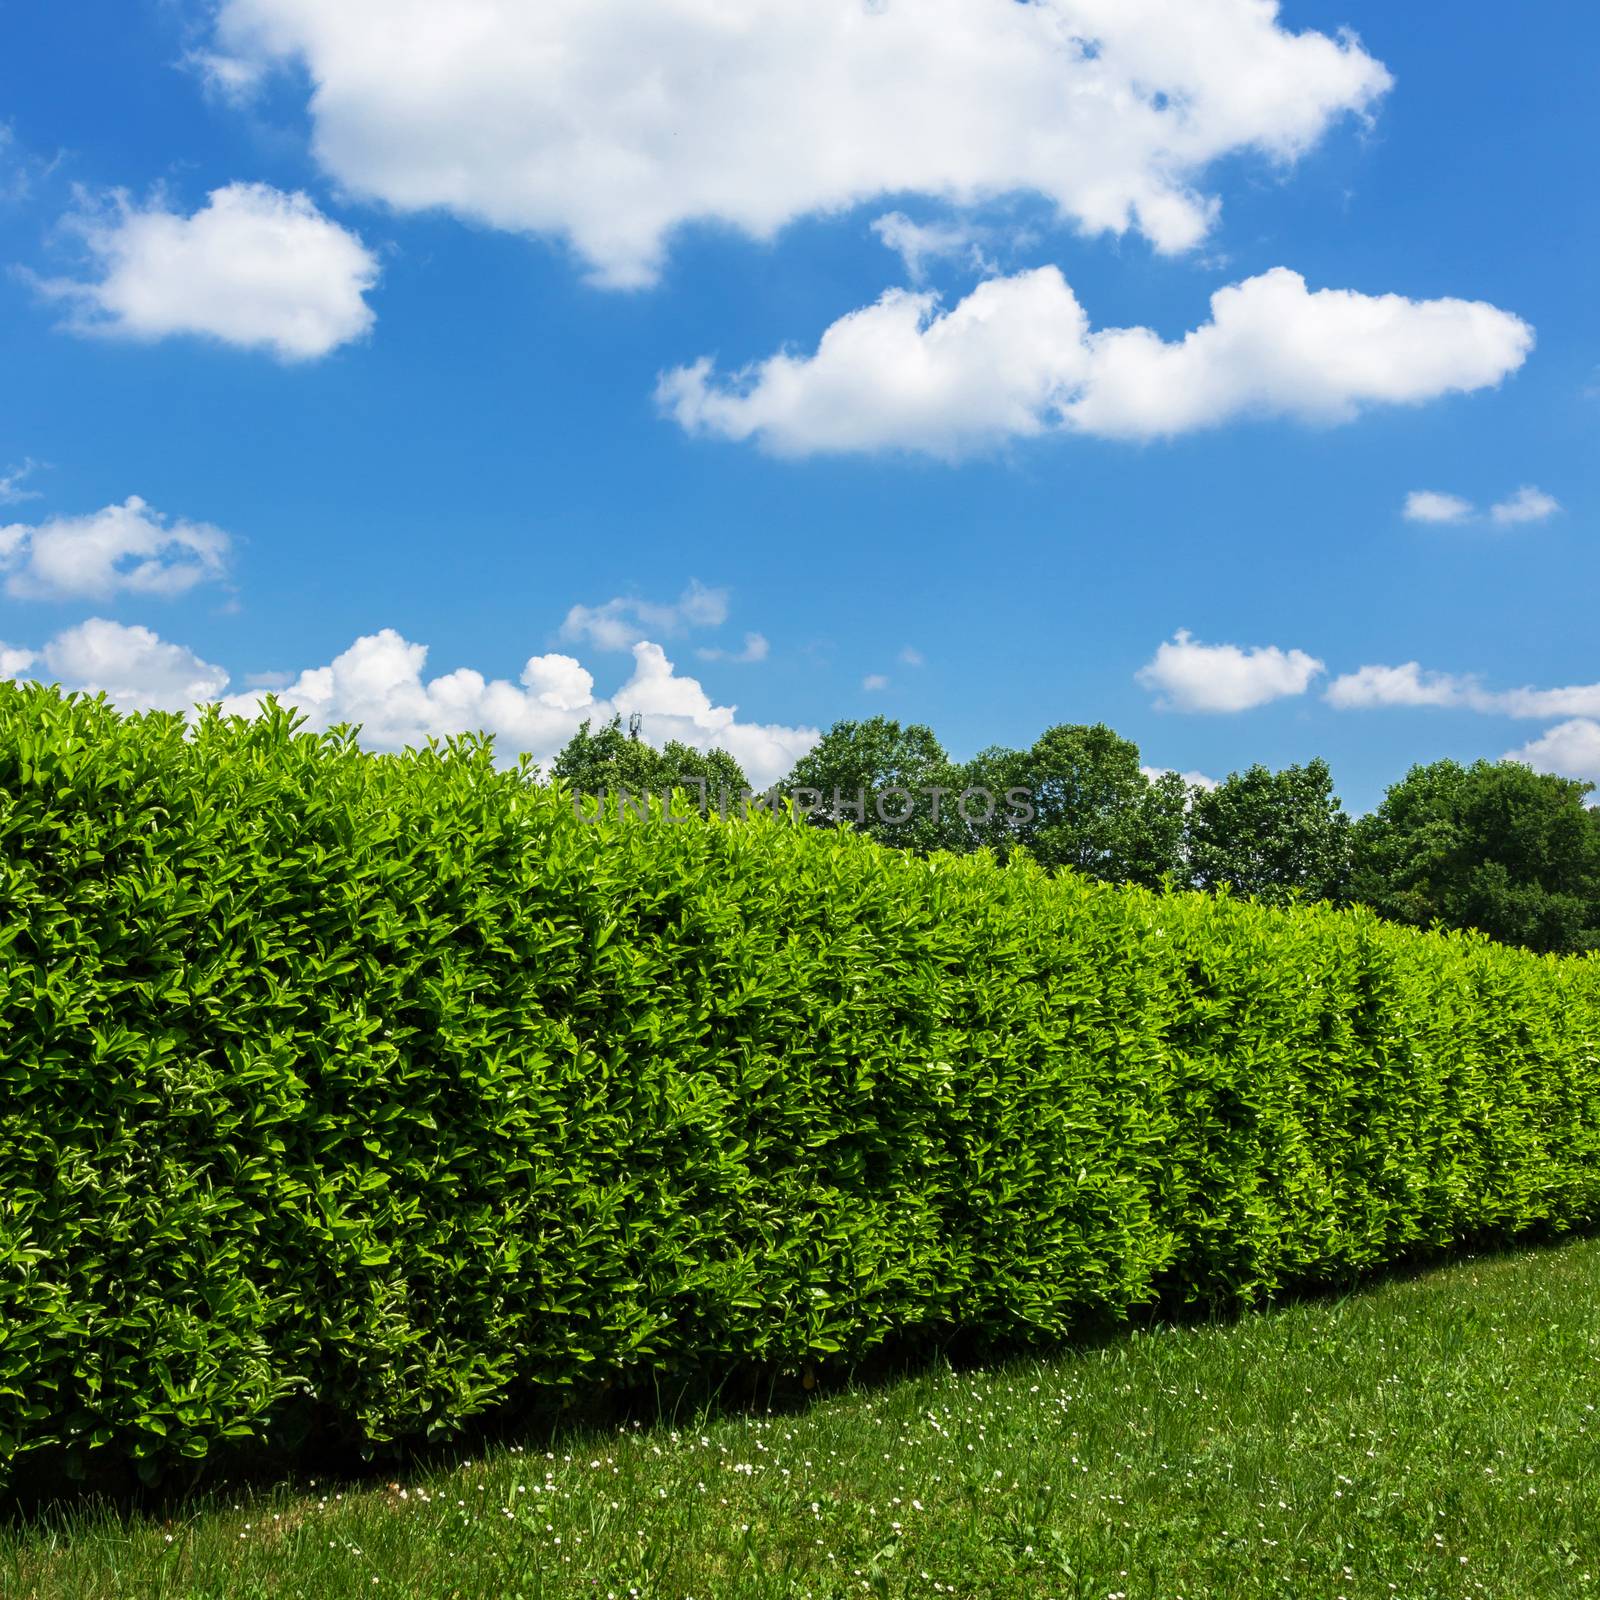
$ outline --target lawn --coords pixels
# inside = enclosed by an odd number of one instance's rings
[[[979,1372],[939,1372],[818,1398],[802,1413],[710,1417],[545,1440],[370,1484],[314,1482],[205,1499],[162,1518],[78,1509],[0,1533],[0,1594],[10,1597],[454,1597],[489,1600],[955,1596],[963,1600],[1232,1600],[1271,1595],[1302,1600],[1600,1596],[1600,1240],[1455,1264],[1223,1324],[1142,1330],[1057,1359]]]

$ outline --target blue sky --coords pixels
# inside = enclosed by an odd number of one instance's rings
[[[1414,761],[1522,752],[1543,767],[1600,781],[1600,450],[1594,62],[1600,18],[1592,6],[1400,8],[1355,0],[1057,0],[773,0],[590,4],[127,0],[9,4],[0,25],[0,668],[162,705],[280,685],[318,722],[353,716],[383,745],[475,724],[546,756],[582,717],[640,708],[650,735],[730,744],[757,777],[776,777],[833,720],[881,713],[931,723],[954,753],[1029,741],[1052,722],[1105,720],[1138,742],[1148,764],[1207,774],[1326,755],[1347,803],[1365,809]]]

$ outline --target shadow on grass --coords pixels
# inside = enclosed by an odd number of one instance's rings
[[[717,1377],[707,1372],[671,1382],[649,1373],[628,1383],[607,1380],[579,1392],[525,1392],[469,1422],[447,1442],[403,1443],[363,1451],[331,1426],[329,1416],[309,1407],[280,1418],[276,1443],[251,1442],[213,1455],[186,1474],[175,1467],[157,1484],[142,1483],[126,1463],[108,1463],[92,1477],[71,1476],[61,1460],[39,1459],[25,1463],[24,1481],[0,1502],[0,1529],[13,1533],[61,1532],[102,1515],[161,1522],[235,1504],[270,1491],[323,1495],[443,1474],[498,1448],[515,1446],[543,1454],[622,1427],[700,1426],[708,1419],[744,1416],[793,1416],[841,1394],[1031,1359],[1068,1359],[1113,1347],[1133,1334],[1236,1325],[1245,1318],[1309,1304],[1335,1306],[1466,1263],[1489,1265],[1575,1248],[1600,1236],[1594,1227],[1562,1233],[1531,1233],[1515,1239],[1491,1238],[1416,1253],[1379,1268],[1294,1283],[1258,1303],[1190,1299],[1180,1283],[1159,1283],[1151,1303],[1121,1318],[1088,1319],[1066,1340],[1028,1344],[994,1342],[956,1330],[892,1339],[858,1361],[799,1374],[745,1364]]]

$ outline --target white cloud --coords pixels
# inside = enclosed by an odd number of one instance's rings
[[[915,668],[919,668],[925,665],[926,658],[920,651],[913,647],[907,646],[900,652],[899,659],[903,664]]]
[[[1336,678],[1326,691],[1325,699],[1337,709],[1424,707],[1467,710],[1484,714],[1531,719],[1558,717],[1600,716],[1600,684],[1540,689],[1529,687],[1500,691],[1485,690],[1477,676],[1425,671],[1414,661],[1397,666],[1369,665]]]
[[[869,674],[863,678],[861,685],[862,690],[869,692],[881,692],[887,690],[890,685],[890,680],[886,675],[878,674]]]
[[[120,593],[169,597],[224,576],[230,547],[229,535],[210,524],[168,520],[137,496],[87,516],[51,518],[39,524],[0,526],[0,572],[7,572],[6,593],[18,599],[109,598]]]
[[[674,739],[695,749],[723,748],[735,756],[756,788],[764,788],[780,779],[821,737],[818,728],[740,721],[735,707],[715,705],[696,679],[678,675],[658,643],[635,644],[632,673],[610,697],[596,696],[593,675],[570,655],[550,654],[529,658],[515,683],[463,668],[426,678],[428,647],[384,629],[359,638],[327,664],[288,676],[266,673],[279,700],[300,710],[314,730],[349,721],[362,724],[362,745],[389,751],[464,731],[488,731],[506,757],[525,752],[546,765],[586,720],[597,726],[639,713],[644,737],[657,746]],[[0,670],[12,675],[27,673],[69,688],[105,693],[122,708],[189,710],[195,703],[220,700],[226,711],[253,716],[267,690],[262,684],[225,699],[229,673],[148,630],[96,618],[60,633],[37,652],[0,645]]]
[[[314,85],[309,104],[317,158],[344,187],[407,211],[440,208],[502,229],[567,237],[603,283],[634,287],[654,280],[673,229],[693,220],[723,223],[765,240],[794,219],[906,193],[966,204],[1021,190],[1053,199],[1061,215],[1088,232],[1138,230],[1163,251],[1191,248],[1209,231],[1218,204],[1195,187],[1218,158],[1248,149],[1285,163],[1312,147],[1339,116],[1366,113],[1392,82],[1354,38],[1281,28],[1276,0],[782,0],[542,0],[459,0],[443,10],[430,0],[220,0],[215,53],[248,63],[299,62]]]
[[[388,628],[360,638],[327,665],[303,671],[292,682],[274,691],[281,700],[298,708],[318,730],[344,721],[362,724],[364,744],[393,750],[437,736],[476,730],[493,732],[518,749],[544,754],[559,746],[582,719],[575,714],[594,704],[592,676],[572,657],[556,654],[529,658],[516,685],[463,667],[425,681],[423,674],[429,650]],[[260,690],[232,696],[224,708],[249,715],[259,698]]]
[[[1490,515],[1497,524],[1514,525],[1545,520],[1563,509],[1555,498],[1533,486],[1523,486],[1514,495],[1492,507]]]
[[[1325,692],[1325,699],[1338,709],[1408,706],[1448,706],[1461,704],[1470,682],[1452,675],[1424,672],[1419,663],[1413,661],[1399,666],[1369,665],[1337,677]]]
[[[1600,683],[1543,689],[1527,687],[1478,696],[1472,701],[1471,708],[1519,718],[1533,719],[1566,716],[1600,715]]]
[[[347,720],[363,724],[363,742],[389,750],[454,732],[481,730],[494,733],[508,753],[525,751],[547,763],[586,719],[597,725],[640,712],[644,737],[659,745],[673,738],[696,749],[729,749],[758,786],[777,780],[820,736],[818,730],[739,722],[734,707],[715,707],[696,680],[678,676],[659,645],[645,641],[633,645],[634,674],[608,699],[595,696],[593,676],[572,657],[556,654],[532,657],[525,665],[517,685],[464,668],[424,680],[428,649],[388,629],[360,639],[327,666],[307,671],[278,695],[303,710],[316,728]],[[258,697],[246,694],[228,702],[230,709],[248,710]]]
[[[1472,709],[1484,710],[1519,718],[1539,718],[1569,716],[1600,715],[1600,683],[1543,689],[1527,687],[1485,695],[1474,701]]]
[[[0,641],[0,678],[9,679],[19,677],[31,667],[36,659],[35,652],[7,645],[4,641]]]
[[[697,658],[708,661],[723,661],[739,664],[751,664],[763,662],[767,659],[770,649],[769,641],[759,632],[749,632],[744,635],[744,644],[738,652],[714,647],[699,648],[696,652]]]
[[[30,458],[24,460],[20,466],[14,465],[0,473],[0,505],[13,504],[41,497],[41,492],[23,487],[24,482],[38,465]]]
[[[784,776],[822,737],[819,728],[738,722],[735,707],[715,707],[696,680],[678,676],[659,645],[644,642],[634,648],[635,670],[632,678],[612,696],[612,705],[626,718],[636,711],[643,715],[643,731],[654,743],[674,739],[698,749],[724,748],[737,759],[754,786],[762,789]]]
[[[183,647],[163,641],[150,629],[94,617],[53,637],[30,663],[37,678],[93,694],[103,692],[125,710],[187,710],[196,703],[215,699],[226,687],[229,674]]]
[[[191,50],[182,57],[181,64],[199,78],[207,94],[215,99],[234,106],[244,105],[253,99],[262,85],[267,69],[262,62],[206,50]]]
[[[1549,730],[1542,736],[1519,749],[1508,752],[1504,759],[1522,762],[1538,771],[1600,784],[1600,720],[1580,718],[1565,722]]]
[[[1417,490],[1409,493],[1405,502],[1403,514],[1408,521],[1432,524],[1455,524],[1470,520],[1476,513],[1476,509],[1471,502],[1451,494],[1428,490]]]
[[[1284,416],[1315,423],[1348,422],[1367,405],[1412,403],[1493,385],[1522,364],[1533,343],[1533,330],[1518,318],[1484,303],[1447,299],[1420,302],[1337,290],[1309,291],[1302,276],[1281,267],[1214,293],[1211,320],[1173,344],[1144,327],[1091,331],[1086,314],[1057,268],[1050,266],[981,283],[951,310],[939,311],[937,295],[896,289],[829,326],[812,355],[783,352],[722,379],[708,357],[660,377],[657,404],[688,431],[759,442],[783,456],[904,449],[951,459],[1053,431],[1142,440],[1214,427],[1241,416]]]
[[[1438,524],[1459,524],[1477,519],[1480,513],[1473,503],[1454,495],[1435,491],[1413,491],[1406,499],[1404,514],[1408,520]],[[1497,525],[1508,526],[1545,520],[1563,509],[1556,499],[1533,486],[1523,486],[1513,495],[1491,507],[1488,515]]]
[[[70,307],[69,327],[75,331],[144,340],[195,334],[246,348],[266,348],[285,361],[311,360],[367,333],[376,318],[363,297],[378,280],[378,260],[355,235],[323,215],[306,195],[285,193],[263,184],[236,183],[213,191],[202,208],[187,218],[156,203],[142,209],[119,191],[104,206],[69,218],[68,228],[82,237],[96,273],[91,280],[35,280],[38,289]]]
[[[1135,675],[1140,684],[1158,692],[1157,709],[1215,713],[1249,710],[1277,699],[1304,694],[1314,678],[1324,671],[1324,663],[1297,649],[1286,651],[1274,646],[1243,648],[1233,645],[1207,645],[1193,639],[1187,630],[1179,630],[1172,641],[1162,643],[1153,659]]]
[[[982,249],[982,232],[967,221],[957,220],[919,224],[898,210],[879,217],[872,222],[872,230],[885,246],[900,256],[910,280],[919,285],[925,281],[930,262],[946,259],[959,259],[978,271],[993,270]]]
[[[561,629],[563,639],[588,641],[605,650],[628,650],[652,635],[676,636],[691,628],[720,626],[728,616],[727,590],[710,588],[693,579],[675,603],[661,604],[621,596],[596,607],[574,605],[569,611]]]

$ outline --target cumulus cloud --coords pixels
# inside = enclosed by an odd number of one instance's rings
[[[1426,671],[1414,660],[1398,666],[1369,665],[1336,678],[1326,691],[1327,702],[1339,709],[1425,707],[1468,710],[1479,713],[1529,719],[1557,717],[1600,716],[1600,684],[1541,689],[1529,687],[1498,691],[1487,690],[1476,676]]]
[[[1576,718],[1552,728],[1539,738],[1507,754],[1504,759],[1522,762],[1539,771],[1600,785],[1600,722],[1591,718]]]
[[[1369,665],[1337,677],[1326,691],[1325,697],[1329,703],[1341,709],[1406,706],[1447,706],[1461,704],[1471,681],[1446,674],[1424,672],[1419,663],[1413,661],[1399,666]]]
[[[221,695],[229,679],[225,670],[203,660],[187,648],[164,641],[149,629],[93,617],[56,635],[29,662],[34,677],[93,694],[104,693],[126,711],[159,709],[183,710]]]
[[[1456,495],[1430,490],[1417,490],[1407,494],[1403,514],[1408,521],[1432,524],[1455,524],[1470,520],[1476,513],[1472,503]]]
[[[59,634],[38,651],[0,645],[0,671],[58,682],[65,688],[105,693],[122,708],[188,710],[198,702],[221,701],[225,711],[255,715],[270,682],[279,700],[298,709],[315,730],[346,722],[362,724],[362,745],[390,751],[470,730],[491,733],[506,756],[525,752],[547,764],[585,721],[598,725],[639,714],[642,736],[658,746],[672,739],[696,749],[723,748],[735,756],[755,786],[764,787],[780,779],[820,739],[820,729],[740,720],[736,707],[715,705],[696,679],[679,675],[659,645],[648,641],[634,645],[632,674],[608,697],[596,695],[593,675],[572,656],[554,653],[528,658],[516,682],[461,668],[427,677],[428,647],[387,628],[359,638],[330,662],[293,675],[263,674],[248,691],[226,697],[229,673],[149,630],[95,618]]]
[[[1157,709],[1215,713],[1246,711],[1280,698],[1302,695],[1324,669],[1324,663],[1297,649],[1285,651],[1275,646],[1208,645],[1193,639],[1188,630],[1179,630],[1171,641],[1162,643],[1152,660],[1135,674],[1139,684],[1158,692]]]
[[[1405,500],[1404,515],[1408,520],[1434,524],[1459,524],[1479,519],[1479,510],[1473,503],[1455,495],[1434,491],[1412,491]],[[1524,486],[1513,495],[1491,507],[1488,514],[1495,524],[1506,526],[1542,521],[1563,509],[1555,498],[1534,486]]]
[[[92,278],[34,280],[41,292],[67,305],[73,331],[143,340],[193,334],[244,348],[267,349],[284,361],[312,360],[366,334],[376,318],[363,297],[378,282],[378,261],[357,236],[323,215],[307,196],[256,183],[237,183],[212,191],[204,207],[187,217],[158,202],[141,208],[123,192],[69,219],[67,228],[81,238],[92,264]]]
[[[1514,495],[1492,507],[1490,515],[1497,524],[1513,525],[1542,521],[1559,512],[1562,508],[1555,498],[1533,486],[1523,486]]]
[[[861,685],[862,690],[868,692],[881,692],[887,690],[890,686],[890,679],[884,674],[869,674],[863,678]]]
[[[1057,267],[1049,266],[980,283],[952,309],[941,311],[937,294],[896,289],[829,326],[813,354],[780,353],[724,378],[707,357],[660,377],[658,406],[688,431],[759,443],[782,455],[908,450],[954,459],[1016,439],[1062,432],[1145,440],[1213,427],[1239,417],[1287,417],[1314,423],[1348,422],[1368,405],[1413,403],[1494,385],[1522,364],[1533,344],[1533,330],[1518,318],[1485,303],[1448,299],[1426,301],[1308,288],[1301,275],[1280,267],[1212,295],[1210,321],[1174,343],[1143,327],[1095,331]]]
[[[585,640],[604,650],[628,650],[651,635],[676,636],[689,629],[720,626],[728,616],[727,590],[710,588],[693,579],[674,603],[660,604],[629,597],[614,598],[599,606],[573,605],[562,625],[562,637],[569,640]]]
[[[643,717],[642,729],[655,743],[673,739],[697,749],[725,748],[736,758],[755,786],[764,787],[783,777],[822,737],[819,728],[741,722],[736,719],[736,708],[715,706],[695,679],[678,676],[659,645],[647,642],[634,647],[635,667],[633,677],[612,696],[612,706],[626,718],[637,712]]]
[[[463,668],[425,680],[428,649],[388,629],[360,639],[327,666],[304,673],[278,695],[306,713],[316,727],[343,721],[361,722],[365,741],[379,748],[399,748],[434,736],[479,729],[493,733],[508,750],[526,751],[542,762],[551,759],[585,719],[597,724],[639,713],[643,735],[658,745],[674,739],[695,749],[729,749],[757,785],[775,781],[821,737],[818,730],[738,721],[735,707],[714,705],[695,679],[679,676],[659,645],[645,640],[634,645],[632,676],[607,699],[595,696],[593,676],[570,656],[554,654],[530,658],[516,684]],[[247,709],[256,697],[246,695],[228,703],[231,709]]]
[[[771,647],[765,636],[757,632],[749,632],[744,635],[743,647],[736,652],[714,647],[704,647],[697,649],[696,654],[699,659],[710,661],[723,661],[738,664],[752,664],[766,661]]]
[[[314,729],[349,721],[362,724],[364,744],[392,750],[439,736],[481,729],[506,739],[515,749],[545,754],[559,746],[582,719],[577,714],[595,704],[593,678],[573,657],[555,654],[529,658],[516,684],[463,667],[425,680],[428,647],[387,628],[358,639],[326,665],[303,671],[291,682],[273,692],[305,714]],[[261,696],[258,690],[228,698],[224,709],[250,715]]]
[[[1246,150],[1286,163],[1312,147],[1340,116],[1366,114],[1392,82],[1355,39],[1281,27],[1275,0],[918,0],[914,5],[867,0],[665,0],[644,8],[628,0],[457,0],[444,27],[438,6],[418,0],[220,0],[213,53],[244,64],[298,63],[314,86],[309,105],[316,156],[342,186],[404,210],[441,208],[502,229],[566,237],[605,284],[636,287],[656,278],[672,230],[693,220],[724,224],[765,240],[794,219],[905,193],[966,205],[1009,192],[1037,192],[1086,232],[1136,230],[1166,252],[1193,247],[1212,226],[1218,203],[1198,188],[1217,159]]]
[[[225,575],[231,540],[224,531],[209,524],[167,519],[136,496],[87,516],[51,518],[39,524],[0,526],[0,572],[6,573],[6,594],[19,599],[110,598],[121,593],[169,598]]]
[[[0,678],[16,678],[27,672],[36,659],[35,653],[29,650],[11,646],[0,640]]]

